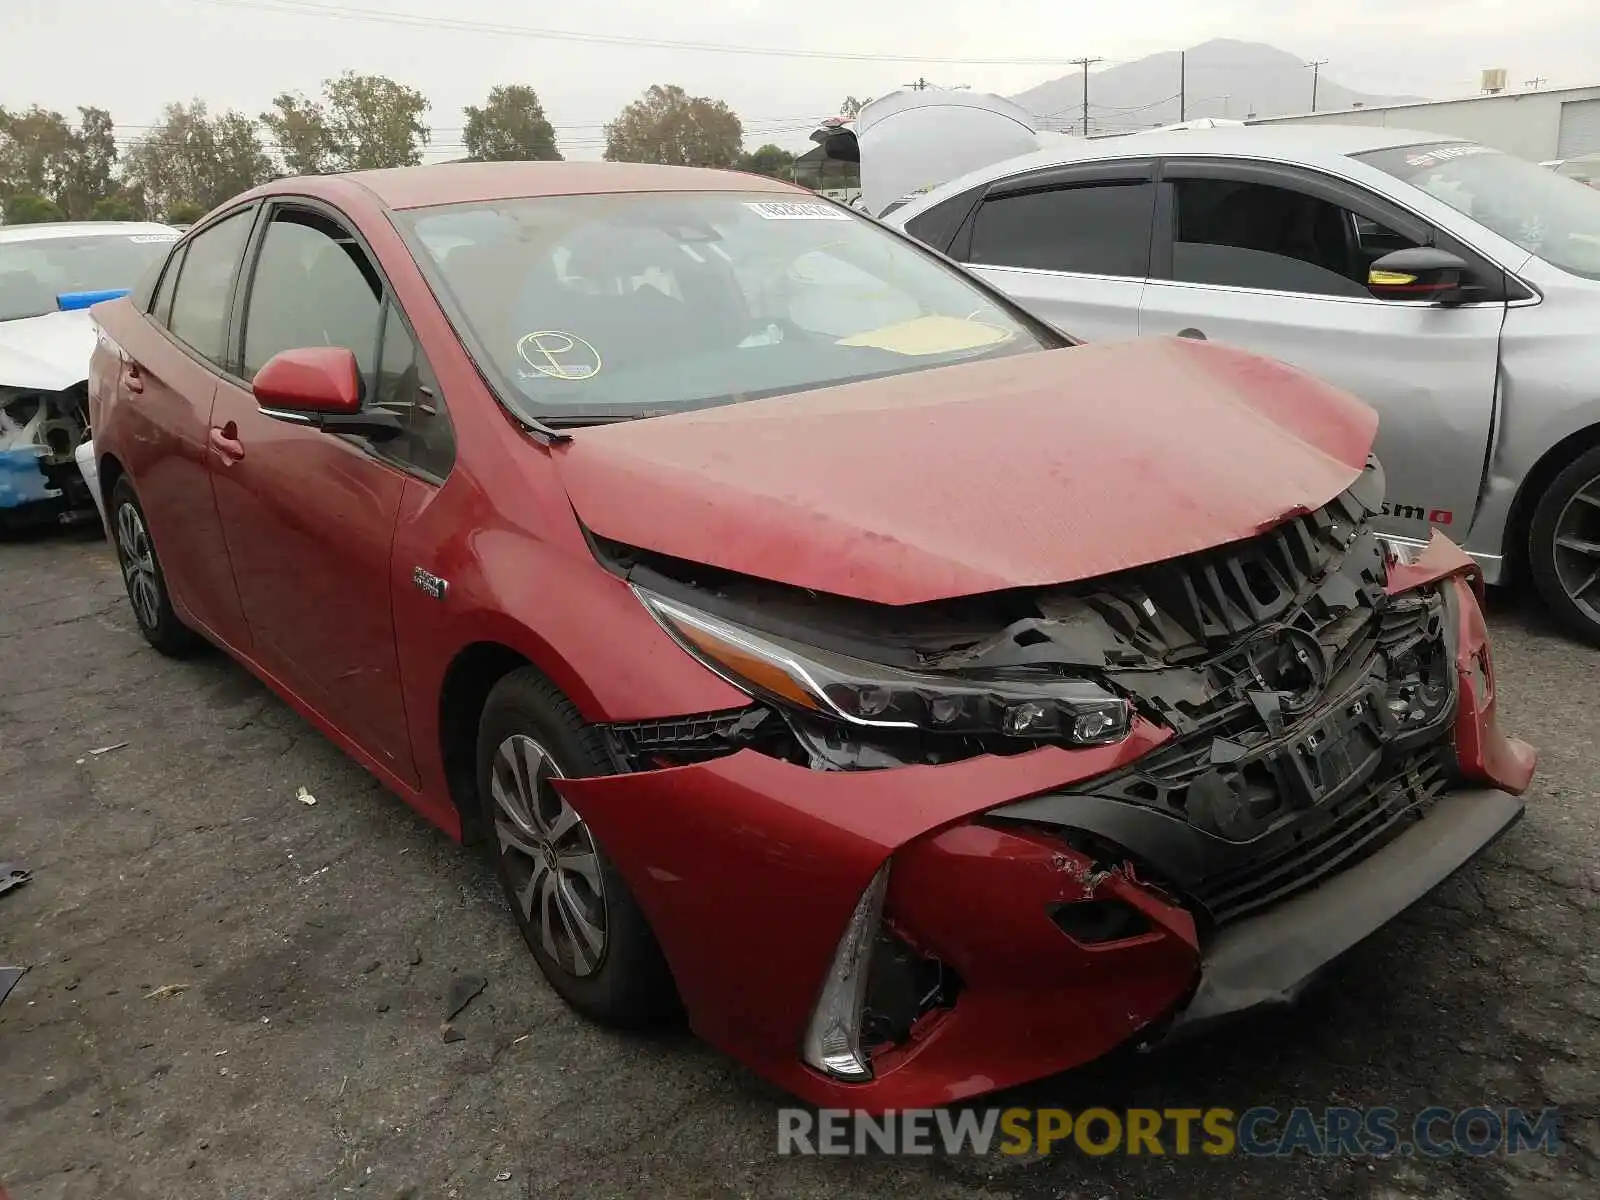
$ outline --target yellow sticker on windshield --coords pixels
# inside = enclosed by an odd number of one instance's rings
[[[602,361],[598,351],[587,341],[575,335],[559,331],[539,331],[525,334],[517,343],[517,355],[533,373],[521,372],[524,378],[546,377],[568,381],[578,381],[592,378],[601,371]]]
[[[974,350],[1007,342],[1015,336],[1011,331],[972,320],[940,315],[929,315],[853,335],[839,340],[837,345],[870,347],[908,356],[918,356]]]

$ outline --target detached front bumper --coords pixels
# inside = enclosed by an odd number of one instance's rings
[[[1457,785],[1412,812],[1390,840],[1372,843],[1270,906],[1216,924],[1166,864],[1128,849],[1138,830],[1085,818],[1087,802],[1109,819],[1183,823],[1151,809],[1085,794],[1084,782],[1127,766],[1166,743],[1168,732],[1143,723],[1119,746],[1072,751],[1051,747],[1012,757],[981,757],[943,766],[857,772],[815,772],[749,750],[691,766],[556,783],[626,875],[664,950],[697,1033],[811,1104],[878,1111],[952,1103],[1080,1066],[1124,1044],[1159,1041],[1255,1006],[1288,1002],[1320,970],[1432,889],[1518,819],[1535,752],[1499,731],[1484,622],[1464,567],[1441,550],[1407,581],[1453,588],[1456,715],[1443,737]],[[896,1041],[871,1046],[872,1078],[851,1083],[808,1066],[803,1057],[808,1028],[859,901],[887,862],[889,885],[876,932],[959,981],[949,999],[922,1013]],[[1135,863],[1152,861],[1162,878],[1144,878]]]

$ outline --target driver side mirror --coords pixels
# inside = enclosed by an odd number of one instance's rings
[[[1396,300],[1424,300],[1442,304],[1459,303],[1463,300],[1462,285],[1469,268],[1467,263],[1457,255],[1434,247],[1414,247],[1391,252],[1373,262],[1369,270],[1368,289],[1376,298]]]
[[[378,441],[403,433],[403,424],[395,414],[381,409],[363,409],[361,372],[354,353],[346,347],[296,347],[274,355],[259,370],[252,381],[252,393],[263,412],[278,419],[315,426],[334,433],[352,434]]]

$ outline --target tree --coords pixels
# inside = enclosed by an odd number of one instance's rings
[[[323,83],[321,100],[313,100],[299,93],[283,93],[274,99],[272,110],[261,115],[261,121],[276,142],[284,165],[289,174],[300,175],[417,165],[432,132],[421,120],[430,104],[420,92],[380,75],[361,75],[348,71]]]
[[[430,137],[430,129],[420,121],[430,104],[420,92],[379,75],[358,75],[349,70],[324,85],[325,109],[334,169],[346,171],[418,165]]]
[[[67,162],[70,152],[71,130],[60,113],[34,106],[26,112],[11,113],[0,108],[0,196],[45,197],[55,202],[64,189]]]
[[[137,219],[139,214],[130,198],[124,195],[118,194],[103,197],[95,202],[89,215],[91,220],[100,221],[128,221]]]
[[[492,87],[483,107],[465,106],[464,113],[466,120],[463,137],[468,157],[472,161],[535,160],[561,160],[553,129],[533,88],[521,84]]]
[[[273,165],[266,153],[255,121],[236,110],[211,117],[204,102],[197,99],[186,106],[180,102],[167,105],[161,119],[148,136],[133,145],[124,156],[125,182],[142,192],[149,211],[169,213],[180,203],[197,204],[203,212],[273,177]]]
[[[737,166],[742,170],[771,177],[787,179],[791,178],[795,159],[794,154],[781,148],[774,144],[769,143],[763,145],[753,152],[741,154]]]
[[[65,220],[65,214],[53,201],[44,196],[19,193],[6,196],[3,205],[4,223],[11,225],[38,223]]]
[[[871,96],[863,100],[852,96],[847,96],[840,108],[840,115],[848,119],[855,119],[863,108],[872,102]]]
[[[277,144],[278,152],[288,174],[296,176],[320,174],[332,169],[330,165],[333,149],[331,136],[323,106],[301,94],[284,92],[274,98],[272,111],[262,114],[260,120]]]
[[[208,210],[205,206],[194,202],[186,201],[178,201],[170,206],[165,215],[166,224],[183,226],[193,224],[203,217]]]
[[[743,128],[738,117],[725,102],[703,97],[691,97],[677,85],[654,85],[605,126],[606,145],[604,157],[608,160],[711,167],[732,167],[740,158]]]
[[[19,194],[47,197],[71,219],[85,219],[98,199],[114,190],[112,175],[117,155],[111,118],[108,111],[91,107],[79,108],[80,124],[74,129],[61,114],[35,106],[24,113],[11,114],[0,108],[0,197]]]
[[[79,127],[70,134],[63,178],[63,193],[59,199],[71,220],[90,217],[97,202],[117,191],[113,175],[118,156],[111,115],[108,110],[92,107],[79,107]]]

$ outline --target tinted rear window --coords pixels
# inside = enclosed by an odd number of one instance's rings
[[[1147,274],[1155,188],[1152,183],[1140,182],[1054,189],[986,200],[976,215],[969,260],[976,265],[1006,266],[1143,278]]]

